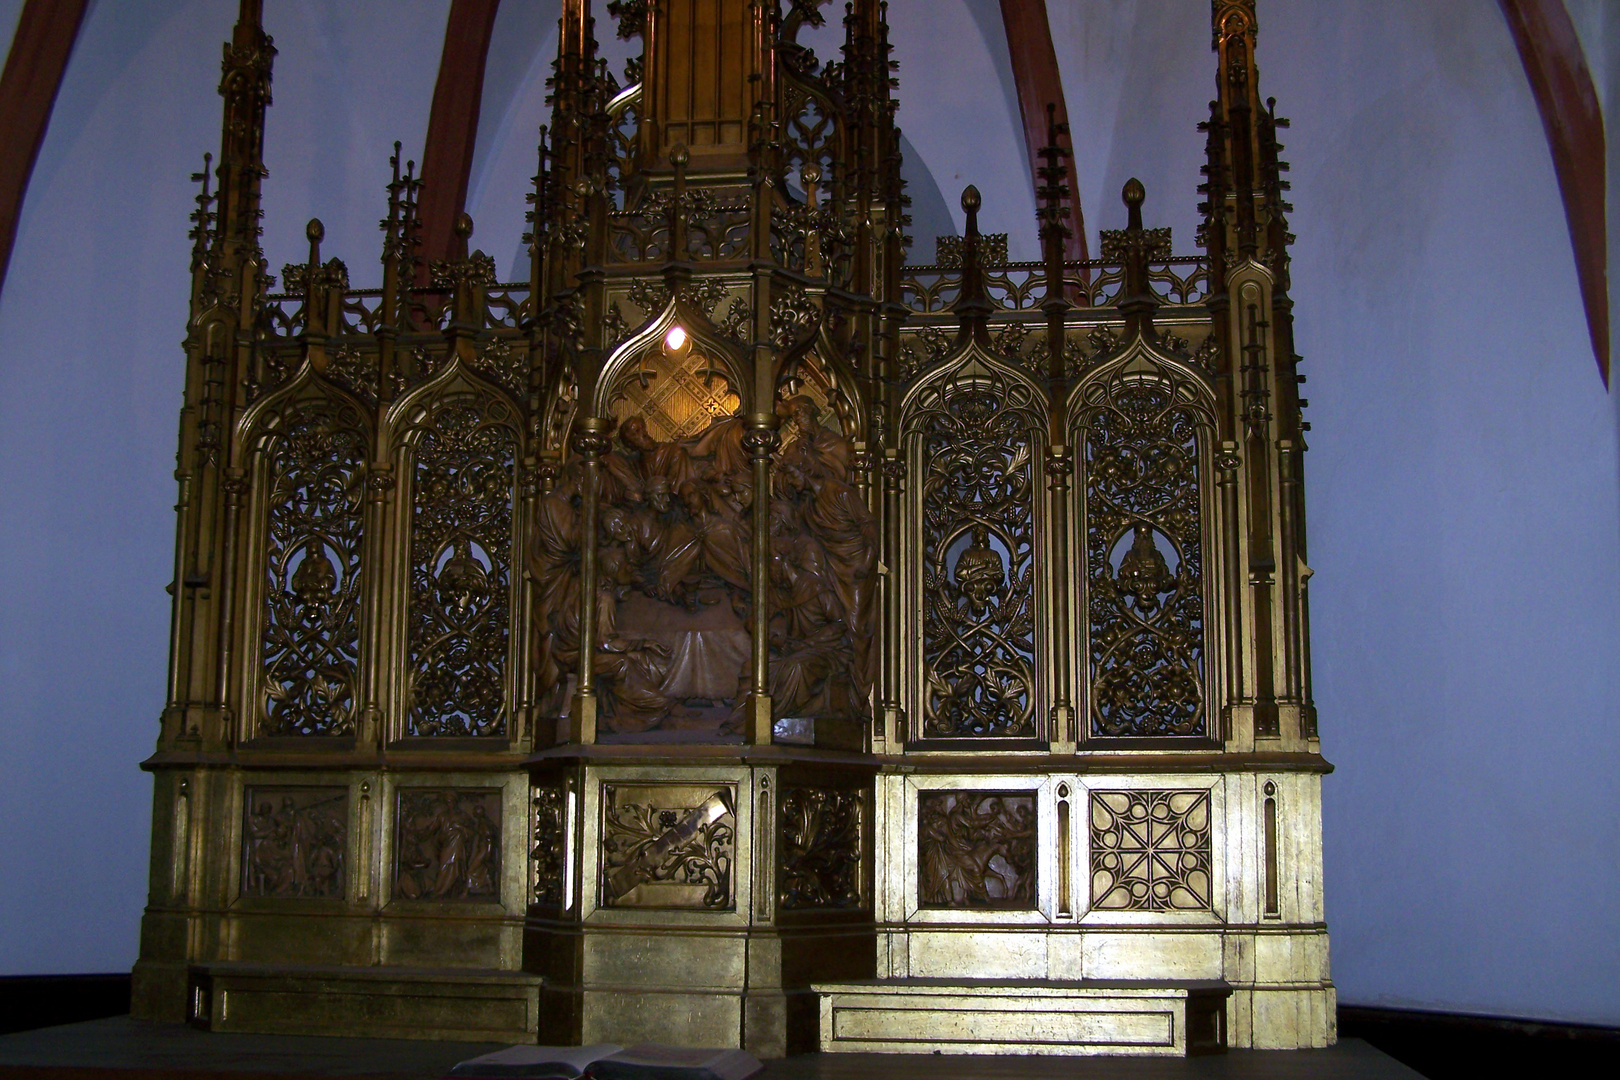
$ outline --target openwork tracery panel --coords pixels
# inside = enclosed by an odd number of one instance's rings
[[[1094,909],[1156,911],[1209,910],[1212,902],[1211,841],[1211,802],[1208,790],[1129,790],[1125,791],[1092,791],[1090,798],[1090,844],[1091,900]]]
[[[1034,515],[1036,438],[1041,425],[1035,392],[1030,386],[975,365],[974,373],[930,390],[911,424],[920,431],[921,581],[924,737],[1033,737],[1036,733],[1035,630],[1036,608]]]
[[[406,734],[413,736],[501,736],[507,728],[505,677],[508,654],[514,474],[519,447],[509,408],[495,398],[465,393],[439,401],[415,436],[411,459],[413,493],[410,552]]]
[[[1205,736],[1208,732],[1205,677],[1205,588],[1198,431],[1207,418],[1190,387],[1159,374],[1124,374],[1086,388],[1082,423],[1084,527],[1090,648],[1090,732],[1093,737]]]
[[[291,414],[270,450],[265,479],[267,485],[265,605],[261,633],[260,734],[268,736],[321,736],[353,734],[355,718],[360,707],[359,670],[361,563],[367,442],[357,409],[331,401],[304,402]]]
[[[638,370],[622,379],[609,406],[614,418],[621,421],[639,415],[653,438],[663,443],[687,439],[700,435],[716,420],[734,415],[741,400],[722,364],[711,359],[695,342],[676,355],[656,347],[643,354]]]

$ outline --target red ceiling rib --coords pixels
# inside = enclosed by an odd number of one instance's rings
[[[26,0],[0,81],[0,146],[6,149],[0,156],[0,289],[4,282],[26,189],[86,7],[86,0]]]
[[[1592,346],[1605,386],[1609,384],[1609,317],[1606,257],[1606,149],[1602,114],[1581,44],[1563,0],[1498,0],[1510,28],[1541,115],[1565,209]]]
[[[1047,140],[1047,104],[1054,104],[1057,124],[1068,125],[1067,109],[1044,0],[1000,0],[1032,178],[1041,164],[1036,154]],[[1087,258],[1087,240],[1073,160],[1071,156],[1067,161],[1071,235],[1065,242],[1065,257],[1072,260]],[[1062,140],[1067,148],[1070,144],[1066,135]]]
[[[427,260],[445,260],[454,254],[454,222],[465,207],[478,124],[485,67],[499,0],[452,0],[424,147],[422,170],[423,184],[419,210],[422,223],[423,253]]]

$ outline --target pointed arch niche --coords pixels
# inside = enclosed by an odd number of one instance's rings
[[[1212,678],[1212,556],[1213,398],[1202,376],[1137,340],[1116,360],[1104,362],[1075,388],[1070,399],[1071,437],[1077,456],[1075,554],[1076,632],[1088,741],[1155,740],[1210,740],[1218,732],[1218,718],[1210,716],[1210,702],[1218,700]]]
[[[917,554],[904,581],[902,648],[907,655],[912,740],[939,744],[1047,738],[1043,652],[1051,647],[1040,619],[1046,593],[1040,462],[1045,442],[1047,403],[1043,389],[973,344],[914,388],[903,403],[901,430],[908,475],[903,526],[909,545]]]
[[[518,695],[518,640],[512,613],[520,608],[519,582],[512,570],[521,525],[517,467],[523,458],[521,412],[505,393],[463,367],[455,357],[433,379],[394,405],[388,422],[400,491],[395,510],[394,574],[404,576],[403,587],[389,591],[405,608],[391,623],[399,637],[388,652],[399,666],[388,681],[398,696],[396,738],[508,739]]]
[[[369,701],[365,683],[366,496],[372,435],[368,408],[314,372],[308,361],[282,389],[259,402],[243,420],[244,441],[251,455],[247,542],[242,562],[244,643],[240,672],[246,738],[354,737]]]

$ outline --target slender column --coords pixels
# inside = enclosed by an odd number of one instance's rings
[[[580,523],[581,569],[580,623],[578,636],[577,687],[571,710],[571,741],[582,744],[595,743],[597,731],[597,700],[594,660],[598,644],[597,543],[601,469],[601,459],[609,448],[609,421],[599,417],[584,417],[577,422],[573,448],[581,457],[583,476]]]
[[[779,443],[778,420],[773,413],[753,413],[748,416],[744,445],[750,456],[753,474],[752,581],[750,690],[748,703],[745,738],[750,744],[767,744],[772,741],[773,729],[769,678],[770,596],[770,540],[771,458]]]
[[[1054,750],[1072,751],[1078,738],[1072,696],[1074,684],[1073,654],[1082,636],[1069,622],[1069,490],[1073,464],[1068,438],[1067,381],[1064,365],[1065,318],[1071,304],[1064,297],[1063,274],[1064,244],[1072,232],[1063,222],[1069,216],[1067,174],[1068,151],[1059,142],[1068,132],[1067,125],[1058,119],[1056,103],[1047,103],[1046,143],[1039,151],[1040,234],[1045,265],[1045,299],[1041,307],[1047,318],[1049,426],[1045,468],[1048,479],[1048,532],[1051,594],[1049,603],[1052,662],[1052,707],[1048,739]]]

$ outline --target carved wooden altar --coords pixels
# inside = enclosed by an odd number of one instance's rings
[[[271,271],[258,244],[261,148],[274,52],[252,0],[225,50],[221,160],[197,179],[169,699],[156,755],[151,889],[135,983],[135,1014],[240,1030],[744,1046],[766,1056],[804,1049],[1176,1053],[1207,1046],[1314,1046],[1335,1037],[1320,888],[1320,754],[1309,685],[1300,416],[1277,118],[1255,89],[1253,0],[1217,0],[1201,255],[1173,256],[1169,230],[1144,228],[1142,185],[1127,184],[1128,227],[1102,235],[1101,259],[1064,262],[1063,132],[1053,125],[1040,174],[1042,263],[1008,262],[1005,238],[979,234],[977,190],[962,194],[968,229],[921,264],[907,228],[884,7],[854,0],[840,57],[817,57],[797,36],[824,18],[820,3],[701,0],[608,3],[606,30],[651,46],[623,74],[607,70],[587,0],[567,0],[535,184],[528,280],[503,283],[462,217],[454,258],[420,259],[419,180],[397,157],[385,200],[381,288],[356,288],[311,221],[308,260]]]

